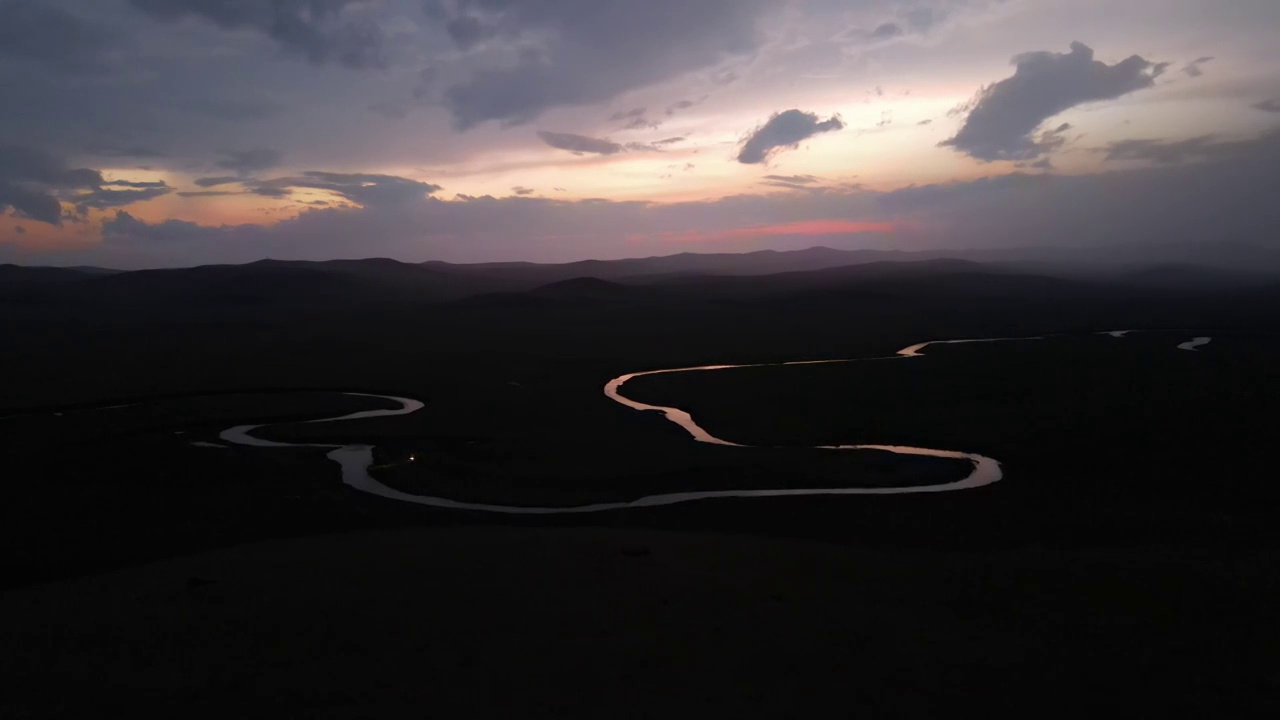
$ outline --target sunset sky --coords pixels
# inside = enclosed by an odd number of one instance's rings
[[[567,260],[812,246],[918,248],[1225,240],[1280,245],[1280,134],[1280,2],[1269,0],[341,0],[0,0],[0,262],[133,268],[277,258],[392,257],[409,261]]]

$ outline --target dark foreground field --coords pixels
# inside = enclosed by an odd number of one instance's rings
[[[1105,706],[1143,716],[1170,710],[1266,709],[1280,693],[1280,633],[1271,611],[1280,597],[1272,443],[1280,298],[1275,291],[1157,293],[951,275],[800,293],[752,280],[731,293],[591,286],[467,301],[138,303],[128,308],[24,296],[0,313],[1,417],[0,625],[6,716],[84,715],[89,709],[165,709],[190,715],[361,716],[382,714],[682,715],[729,707],[759,714],[815,716],[822,707],[921,715],[1015,707],[1040,717]],[[261,434],[278,440],[375,444],[386,483],[440,496],[521,504],[560,504],[720,486],[889,485],[959,479],[960,464],[807,450],[813,444],[881,442],[980,452],[1003,461],[1006,480],[982,490],[924,496],[724,500],[588,516],[525,519],[406,506],[350,490],[321,450],[195,447],[231,424],[280,422]],[[601,388],[622,372],[713,363],[883,356],[925,339],[1065,333],[1062,340],[931,348],[923,359],[645,377],[626,389],[638,399],[688,408],[714,433],[737,442],[792,446],[761,450],[699,446],[671,422],[609,402]],[[315,425],[293,422],[388,405],[335,393],[341,389],[410,396],[428,403],[415,415]],[[1117,339],[1092,333],[1119,328],[1174,329]],[[1215,337],[1197,353],[1174,349],[1195,334]]]
[[[350,534],[247,546],[115,574],[24,590],[0,597],[1,668],[8,687],[0,703],[4,717],[77,717],[146,711],[186,717],[695,717],[724,714],[761,717],[1016,715],[1065,718],[1096,709],[1142,718],[1182,713],[1263,717],[1280,708],[1267,594],[1277,556],[1272,550],[1245,557],[1206,557],[1150,548],[1083,551],[1011,550],[987,553],[884,551],[738,536],[582,529],[472,528]]]

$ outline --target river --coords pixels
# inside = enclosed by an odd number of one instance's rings
[[[355,489],[389,499],[441,508],[494,513],[534,515],[592,513],[632,508],[657,507],[709,499],[860,495],[896,495],[946,492],[983,487],[997,482],[1003,477],[999,461],[979,454],[941,449],[891,445],[850,445],[816,446],[815,451],[879,451],[907,455],[966,460],[971,464],[970,474],[953,483],[892,487],[751,489],[683,492],[648,495],[629,501],[558,507],[517,506],[467,502],[432,496],[411,494],[386,486],[369,473],[373,461],[372,446],[275,442],[251,434],[264,425],[241,425],[224,430],[219,437],[224,443],[262,448],[307,447],[328,449],[327,457],[341,466],[343,482]],[[734,447],[749,447],[717,437],[698,425],[688,412],[675,407],[648,405],[631,399],[621,393],[622,386],[633,378],[666,373],[722,370],[732,368],[847,363],[871,360],[919,358],[929,345],[1042,339],[1040,337],[973,339],[925,342],[905,347],[893,356],[878,358],[823,360],[744,365],[712,365],[630,373],[609,381],[604,388],[605,396],[634,410],[661,412],[666,419],[679,425],[698,442]],[[310,421],[315,423],[410,414],[422,408],[424,403],[410,398],[352,393],[345,394],[387,399],[400,404],[400,408],[368,411]]]
[[[657,507],[710,499],[861,495],[901,495],[958,491],[988,486],[1001,481],[1003,474],[998,460],[980,454],[951,450],[895,445],[846,445],[814,446],[818,451],[882,451],[896,454],[966,460],[971,464],[970,474],[953,483],[891,487],[824,488],[797,489],[789,488],[698,491],[649,495],[628,502],[613,502],[561,507],[534,507],[465,502],[441,497],[411,494],[386,486],[368,472],[373,464],[372,445],[348,445],[283,443],[259,438],[251,433],[265,425],[241,425],[224,430],[218,437],[227,444],[266,448],[307,447],[328,449],[327,457],[341,466],[343,482],[355,489],[389,499],[441,508],[494,513],[534,515],[591,513],[632,508]],[[676,407],[645,404],[623,395],[622,388],[628,381],[645,376],[685,372],[703,372],[739,368],[849,363],[877,360],[906,360],[923,357],[924,351],[932,345],[1044,340],[1038,337],[965,339],[921,342],[901,349],[895,355],[882,357],[747,364],[722,364],[643,371],[623,375],[608,381],[603,392],[610,399],[634,410],[658,412],[667,420],[681,427],[697,442],[740,448],[752,447],[717,437],[697,423],[688,412]],[[424,408],[423,402],[409,398],[350,392],[344,394],[385,399],[401,404],[397,409],[364,411],[307,422],[319,423],[410,414]],[[1209,337],[1198,337],[1179,345],[1178,349],[1193,350],[1211,341]],[[1123,330],[1103,333],[1120,339],[1135,330]],[[218,447],[204,442],[201,447]]]

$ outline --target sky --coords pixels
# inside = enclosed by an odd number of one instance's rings
[[[0,0],[0,262],[140,268],[283,259],[391,257],[406,261],[561,261],[810,247],[926,249],[1228,241],[1280,247],[1280,45],[1280,2],[1269,0],[384,0]]]

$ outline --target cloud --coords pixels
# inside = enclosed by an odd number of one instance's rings
[[[1280,113],[1280,100],[1276,99],[1268,99],[1254,104],[1250,107],[1264,112],[1273,113]]]
[[[293,193],[292,183],[288,182],[284,184],[272,184],[277,182],[290,180],[286,178],[270,181],[266,181],[250,185],[249,189],[246,193],[270,198],[281,199],[291,197]]]
[[[738,162],[745,164],[755,164],[763,162],[779,149],[794,148],[801,142],[818,134],[842,129],[845,125],[838,115],[821,121],[816,114],[803,112],[797,109],[791,109],[774,115],[762,126],[756,129],[744,143],[738,157]]]
[[[0,181],[0,210],[10,208],[20,216],[54,225],[61,225],[61,205],[57,197],[41,190],[25,186]]]
[[[235,99],[223,97],[202,97],[185,101],[181,104],[183,108],[207,117],[230,122],[239,122],[247,120],[261,120],[277,115],[283,111],[282,107],[274,103],[258,100]]]
[[[1094,60],[1094,51],[1083,43],[1073,42],[1069,53],[1033,52],[1014,57],[1015,74],[982,90],[969,105],[967,119],[958,134],[941,144],[983,161],[1035,159],[1054,148],[1038,143],[1034,133],[1042,123],[1056,115],[1080,104],[1118,98],[1135,91],[1151,87],[1167,65],[1154,63],[1135,55],[1113,65]]]
[[[116,180],[103,182],[103,185],[109,186],[141,189],[164,188],[169,186],[163,181],[138,181]]]
[[[225,30],[251,30],[267,35],[287,50],[306,57],[310,62],[318,64],[336,62],[357,69],[382,67],[386,65],[383,31],[375,21],[371,4],[363,0],[170,0],[130,0],[132,5],[162,22],[176,22],[189,17],[202,18]]]
[[[1206,135],[1179,141],[1172,141],[1149,139],[1133,139],[1116,142],[1101,150],[1105,155],[1106,161],[1140,161],[1161,164],[1175,164],[1191,161],[1228,157],[1244,152],[1252,145],[1246,141],[1220,141],[1213,135]]]
[[[151,186],[140,189],[119,190],[99,188],[86,193],[75,194],[67,199],[74,204],[78,213],[82,215],[86,214],[89,209],[105,209],[121,207],[156,198],[173,192],[173,188],[161,183],[159,187]]]
[[[931,119],[926,119],[918,122],[917,125],[922,126],[932,124],[933,120]]]
[[[894,19],[881,22],[870,30],[864,29],[868,26],[856,27],[843,34],[843,38],[858,44],[868,45],[885,43],[909,36],[922,36],[927,34],[949,16],[942,8],[920,5],[898,14]]]
[[[763,38],[759,22],[766,10],[781,5],[775,0],[650,0],[643,2],[488,0],[455,0],[449,3],[434,3],[432,12],[451,28],[469,27],[464,37],[454,34],[455,44],[466,51],[472,36],[497,36],[503,39],[464,55],[455,70],[466,77],[445,89],[443,99],[458,129],[467,129],[490,120],[511,126],[530,122],[551,108],[601,103],[629,91],[705,68],[713,68],[729,57],[748,55],[760,46]]]
[[[28,232],[25,227],[21,225],[14,225],[14,232],[18,235],[24,235]]]
[[[396,176],[375,174],[310,171],[299,175],[251,182],[250,193],[271,197],[288,197],[295,188],[316,189],[331,192],[364,207],[383,207],[417,201],[440,190],[441,186]]]
[[[879,26],[869,33],[868,38],[875,40],[881,40],[894,38],[904,35],[905,31],[900,26],[895,23],[884,23]]]
[[[788,188],[793,189],[804,189],[808,190],[815,189],[815,185],[823,180],[813,175],[765,175],[761,184],[771,186]]]
[[[446,30],[461,50],[469,50],[484,40],[488,39],[497,33],[497,29],[483,24],[479,18],[469,15],[461,15],[449,19],[446,23]]]
[[[661,121],[652,121],[642,117],[638,117],[629,121],[622,129],[626,130],[649,129],[656,129],[662,124]]]
[[[704,95],[696,100],[683,99],[672,103],[666,107],[664,111],[666,115],[671,116],[680,111],[691,108],[707,100],[709,96]]]
[[[1280,239],[1264,230],[1280,223],[1280,206],[1273,201],[1273,188],[1280,184],[1280,132],[1240,143],[1236,149],[1193,164],[1153,166],[1093,174],[1014,173],[967,181],[908,187],[886,192],[846,185],[821,192],[746,194],[716,200],[673,203],[556,200],[532,197],[479,197],[447,202],[431,196],[390,206],[310,209],[274,225],[204,226],[178,221],[150,224],[122,212],[102,225],[106,245],[90,254],[56,256],[60,261],[118,266],[248,261],[264,257],[311,259],[381,255],[411,261],[434,258],[461,261],[514,260],[567,261],[589,256],[604,258],[663,252],[668,245],[643,245],[684,238],[683,250],[716,251],[808,247],[814,235],[837,229],[822,244],[849,247],[864,246],[857,231],[879,224],[892,225],[892,242],[897,246],[919,248],[1025,247],[1029,237],[1044,246],[1097,247],[1214,241],[1249,242],[1280,249]]]
[[[642,117],[645,113],[646,109],[642,107],[624,111],[619,111],[610,116],[609,120],[614,122]]]
[[[155,243],[167,246],[199,240],[208,240],[226,234],[227,226],[219,228],[198,225],[189,221],[169,220],[155,224],[149,224],[136,218],[126,211],[121,210],[116,212],[115,217],[104,221],[102,227],[104,241],[108,243],[123,242],[139,244]]]
[[[245,191],[180,191],[175,194],[185,198],[198,197],[215,197],[224,196],[245,194]]]
[[[1181,72],[1193,78],[1201,77],[1204,73],[1201,66],[1216,59],[1211,56],[1205,56],[1192,61],[1181,68]]]
[[[652,143],[632,142],[626,143],[624,149],[629,152],[664,152],[666,149],[666,145],[671,144],[661,141],[650,142]]]
[[[71,14],[61,7],[45,0],[0,0],[0,57],[34,62],[61,71],[95,71],[104,69],[106,52],[111,38],[106,31]]]
[[[663,139],[652,142],[650,145],[660,147],[684,142],[688,139],[682,136],[677,136]]]
[[[589,153],[593,154],[612,155],[624,151],[622,145],[604,139],[600,139],[569,133],[561,133],[545,131],[538,131],[537,135],[545,143],[554,148],[570,151],[579,154]]]
[[[100,171],[84,168],[73,168],[59,158],[41,151],[25,147],[0,145],[0,211],[9,209],[24,217],[54,225],[61,225],[62,209],[59,195],[72,190],[97,190],[104,182]]]
[[[725,86],[731,84],[742,77],[735,71],[730,69],[721,69],[712,74],[710,80],[713,85],[720,86]]]
[[[534,189],[521,186],[515,186],[511,188],[512,193],[518,196],[526,196],[534,194],[536,192]]]
[[[765,175],[764,179],[770,181],[786,182],[798,184],[812,184],[820,181],[821,179],[812,175],[791,175],[787,176],[781,175]]]
[[[197,178],[194,182],[195,185],[203,188],[214,187],[227,184],[240,182],[244,179],[239,176],[216,176],[214,177],[205,177]]]
[[[224,158],[215,163],[217,167],[242,173],[248,173],[268,169],[276,166],[282,161],[282,155],[279,151],[263,147],[239,151],[223,151]]]
[[[143,145],[122,145],[111,143],[93,143],[86,148],[87,152],[95,156],[117,158],[164,158],[165,154],[154,149]]]

